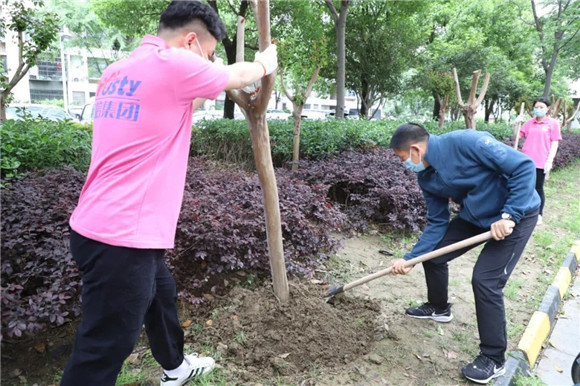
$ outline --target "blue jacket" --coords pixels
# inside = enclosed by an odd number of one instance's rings
[[[490,133],[472,130],[460,130],[438,136],[430,134],[425,159],[431,166],[418,173],[418,183],[422,190],[427,206],[427,226],[412,251],[404,256],[406,260],[434,250],[445,234],[450,221],[449,198],[462,205],[459,217],[481,228],[490,228],[491,224],[501,218],[501,213],[510,213],[517,224],[526,212],[538,208],[540,204],[540,198],[535,190],[536,170],[534,162],[527,156],[496,140]]]

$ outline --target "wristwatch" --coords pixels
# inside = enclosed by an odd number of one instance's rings
[[[505,212],[501,214],[501,218],[505,220],[510,220],[515,222],[515,221],[512,215],[508,213],[505,213]]]

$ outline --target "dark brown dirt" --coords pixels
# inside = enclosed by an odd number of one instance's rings
[[[204,328],[194,339],[203,340],[205,344],[215,347],[226,357],[221,362],[226,367],[247,369],[245,373],[239,374],[245,382],[254,381],[263,381],[268,378],[308,373],[312,369],[331,368],[347,364],[368,353],[372,348],[378,326],[378,313],[381,307],[377,302],[349,297],[336,297],[334,305],[326,302],[324,298],[325,289],[321,286],[309,283],[292,282],[290,286],[291,298],[288,305],[280,305],[268,284],[251,290],[241,287],[235,288],[213,312],[213,318],[203,322]]]

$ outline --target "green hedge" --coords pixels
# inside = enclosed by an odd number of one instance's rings
[[[88,170],[91,154],[91,136],[90,125],[83,125],[68,121],[58,122],[29,118],[24,120],[7,120],[0,127],[0,146],[1,158],[0,165],[2,177],[13,177],[29,171],[33,171],[46,168],[55,168],[69,165],[80,171]]]
[[[0,166],[3,177],[12,177],[25,172],[68,165],[80,171],[87,171],[90,161],[91,135],[92,126],[73,122],[53,122],[28,117],[24,120],[9,120],[0,126],[1,145],[0,150],[2,155]],[[377,146],[388,146],[392,133],[403,121],[385,120],[368,121],[364,120],[316,120],[306,120],[302,122],[300,152],[301,158],[317,159],[343,150]],[[192,155],[233,162],[252,169],[254,165],[251,140],[246,120],[221,120],[203,121],[194,125],[191,150]],[[292,154],[293,128],[292,120],[273,120],[268,123],[274,164],[279,167],[291,160]],[[487,125],[483,121],[477,123],[477,130],[488,130],[499,139],[508,138],[512,133],[512,126],[508,124],[497,124]],[[430,132],[436,134],[464,128],[463,120],[455,122],[449,122],[442,131],[436,122],[423,123]]]
[[[388,146],[392,133],[404,121],[386,120],[304,120],[301,125],[300,158],[317,158],[344,150],[356,148],[378,146]],[[193,155],[222,160],[252,167],[253,163],[252,146],[249,130],[245,120],[221,120],[202,121],[194,125],[191,151]],[[271,141],[272,155],[275,165],[280,166],[292,159],[293,126],[291,121],[273,120],[268,123]],[[501,140],[511,137],[514,127],[505,123],[487,124],[482,121],[477,123],[477,129],[488,131]],[[448,122],[443,129],[439,129],[437,122],[429,122],[423,123],[430,133],[437,134],[465,128],[464,121]]]

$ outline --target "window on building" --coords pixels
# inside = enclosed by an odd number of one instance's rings
[[[37,79],[42,80],[58,80],[58,81],[62,80],[62,73],[60,60],[58,61],[47,61],[39,60],[37,64],[38,72]]]
[[[87,63],[88,64],[89,80],[98,80],[106,68],[108,64],[107,60],[103,58],[88,58]]]
[[[45,100],[63,100],[63,94],[61,90],[48,90],[30,89],[30,98],[32,103],[38,103]]]
[[[72,94],[72,104],[74,105],[81,106],[85,105],[85,92],[81,91],[73,91]]]

